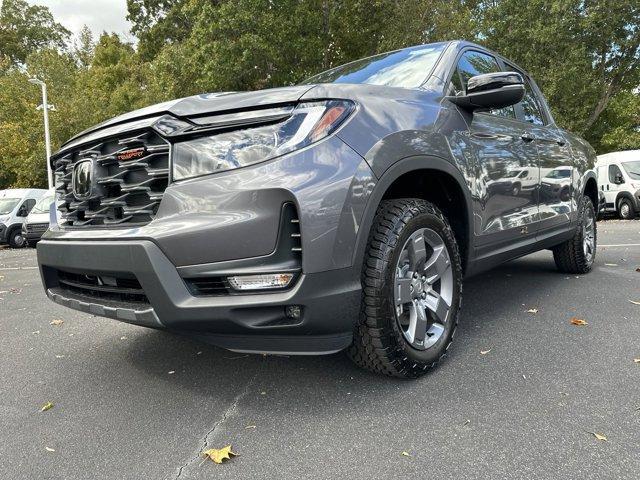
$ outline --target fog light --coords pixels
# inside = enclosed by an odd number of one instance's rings
[[[302,311],[302,309],[300,305],[288,305],[285,309],[285,314],[288,318],[298,320],[300,319]]]
[[[267,274],[235,276],[228,277],[229,284],[236,290],[246,291],[249,290],[277,289],[287,288],[294,276],[292,273],[278,273],[276,274]]]

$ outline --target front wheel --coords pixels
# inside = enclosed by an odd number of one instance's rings
[[[9,232],[8,238],[8,242],[11,248],[23,248],[25,245],[25,240],[20,229],[17,228]]]
[[[571,239],[553,248],[554,259],[557,267],[561,272],[568,273],[581,274],[588,273],[592,268],[596,253],[597,243],[597,225],[595,219],[595,211],[594,206],[589,197],[583,196],[580,206],[578,222],[574,235]]]
[[[461,258],[453,232],[446,218],[433,204],[420,199],[384,200],[378,209],[370,235],[362,273],[363,296],[361,316],[355,330],[353,343],[348,354],[359,365],[375,372],[397,377],[414,378],[421,376],[444,356],[451,343],[457,324],[462,295],[462,275]]]

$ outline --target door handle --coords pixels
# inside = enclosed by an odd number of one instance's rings
[[[524,142],[529,143],[535,140],[535,136],[529,133],[526,133],[526,132],[521,135],[521,138]]]

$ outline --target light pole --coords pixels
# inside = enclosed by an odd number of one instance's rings
[[[30,83],[40,85],[42,89],[42,95],[43,101],[42,106],[44,118],[45,139],[46,149],[46,155],[47,171],[48,187],[49,189],[53,188],[53,180],[50,162],[51,152],[49,128],[48,116],[48,112],[49,106],[47,100],[47,90],[45,82],[42,81],[36,78],[32,78],[28,80]]]

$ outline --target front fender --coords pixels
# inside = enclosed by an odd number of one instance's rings
[[[465,206],[469,215],[472,211],[472,202],[470,192],[462,174],[457,168],[448,161],[440,157],[428,155],[418,155],[404,158],[393,163],[387,168],[379,179],[374,190],[369,197],[364,211],[357,238],[353,259],[353,265],[360,275],[369,236],[377,209],[385,194],[394,181],[406,173],[422,170],[436,170],[450,175],[460,185],[464,195]],[[468,265],[472,256],[473,248],[473,222],[467,221],[467,237],[470,243],[465,250],[467,257],[464,263]]]

